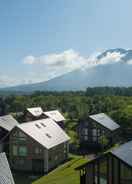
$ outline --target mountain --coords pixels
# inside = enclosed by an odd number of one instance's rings
[[[132,86],[132,50],[127,50],[119,48],[115,49],[110,49],[98,55],[95,59],[96,63],[94,66],[88,67],[88,66],[83,69],[79,69],[66,74],[59,77],[57,77],[48,81],[39,83],[24,85],[16,86],[3,89],[1,90],[8,91],[21,91],[25,92],[40,91],[65,91],[74,90],[72,91],[80,90],[84,90],[88,87],[103,86],[126,86],[124,87]]]

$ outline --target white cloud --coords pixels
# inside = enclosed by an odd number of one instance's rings
[[[35,61],[35,57],[33,56],[29,56],[25,57],[26,58],[22,61],[26,64],[33,64],[37,61]]]
[[[122,54],[119,52],[114,52],[110,53],[112,52],[107,52],[107,55],[103,57],[103,58],[99,60],[99,64],[109,64],[116,63],[121,61],[122,57],[124,57],[124,54]]]
[[[125,55],[118,52],[107,52],[107,54],[100,59],[99,59],[96,57],[102,53],[95,53],[89,57],[85,57],[81,55],[77,52],[72,49],[70,49],[60,53],[55,53],[44,55],[38,57],[32,56],[30,55],[24,58],[23,62],[24,64],[28,64],[31,68],[32,72],[32,77],[31,79],[36,82],[36,78],[38,82],[39,81],[43,81],[46,80],[59,76],[77,69],[83,69],[95,67],[99,65],[102,65],[115,63],[120,62],[122,58]]]
[[[27,56],[23,59],[23,63],[25,64],[25,71],[22,71],[17,74],[17,76],[9,76],[0,74],[0,87],[13,86],[13,85],[24,84],[40,82],[48,80],[55,77],[59,76],[77,69],[81,69],[83,70],[101,65],[112,64],[119,62],[121,62],[124,55],[119,52],[107,52],[106,55],[102,56],[101,59],[97,59],[99,58],[97,57],[101,55],[101,51],[100,53],[95,53],[88,57],[83,56],[79,53],[72,49],[68,49],[70,50],[65,50],[64,52],[58,53],[53,53],[36,57],[31,55]],[[130,60],[126,62],[129,64],[132,64],[132,60]]]
[[[34,64],[45,65],[47,67],[66,67],[68,70],[68,68],[72,70],[73,69],[79,68],[85,64],[85,58],[81,57],[79,53],[74,51],[75,50],[70,49],[68,50],[67,50],[61,53],[57,54],[53,53],[53,54],[44,55],[39,57],[29,56],[25,57],[23,61],[24,64],[28,64],[30,65]]]
[[[130,64],[132,64],[132,60],[128,60],[127,63],[128,64],[132,65]]]

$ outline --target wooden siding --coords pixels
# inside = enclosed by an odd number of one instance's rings
[[[64,143],[53,148],[48,150],[35,141],[30,137],[26,135],[25,134],[25,138],[20,137],[19,134],[21,134],[22,131],[17,128],[15,128],[12,132],[10,136],[10,157],[11,167],[16,170],[30,171],[37,172],[41,172],[45,173],[54,168],[58,166],[58,165],[66,160],[68,156],[68,143]],[[23,156],[19,155],[21,154],[19,152],[16,156],[14,155],[13,154],[13,146],[17,146],[17,150],[20,150],[21,145],[22,146],[26,146],[27,150],[27,155]],[[35,169],[35,165],[37,165],[37,163],[40,170]],[[38,163],[43,163],[43,168],[41,164]]]

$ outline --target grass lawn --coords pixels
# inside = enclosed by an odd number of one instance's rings
[[[71,160],[59,167],[55,170],[47,175],[32,183],[35,184],[79,184],[79,173],[77,171],[73,170],[78,166],[82,164],[87,162],[87,160],[81,156],[70,156]]]

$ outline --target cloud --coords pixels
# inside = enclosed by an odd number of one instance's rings
[[[64,51],[60,53],[53,53],[37,57],[30,55],[26,56],[22,61],[25,66],[24,67],[25,70],[18,71],[17,73],[11,75],[6,75],[2,73],[0,73],[0,87],[13,86],[13,85],[26,84],[39,82],[46,81],[55,77],[60,76],[69,72],[79,69],[85,70],[91,68],[95,68],[100,65],[112,64],[120,62],[123,60],[124,55],[119,52],[108,52],[104,55],[100,52],[96,52],[91,55],[88,57],[84,56],[72,49],[70,49]],[[126,64],[132,64],[132,60],[128,60]],[[97,57],[100,56],[102,57]]]
[[[132,65],[132,60],[128,60],[127,63],[127,64]]]
[[[99,60],[97,56],[101,54],[102,53],[95,53],[93,54],[89,57],[85,57],[83,56],[79,53],[72,49],[68,49],[70,50],[65,50],[64,52],[58,53],[53,53],[45,55],[39,56],[40,57],[30,56],[32,55],[27,56],[23,59],[23,63],[30,66],[32,71],[32,80],[35,81],[42,81],[50,79],[78,69],[86,69],[98,66],[99,65],[113,64],[114,63],[121,62],[121,60],[124,56],[124,54],[122,54],[119,52],[107,52],[106,55],[102,56]]]
[[[23,61],[24,64],[28,64],[30,65],[34,64],[45,65],[47,67],[54,67],[52,68],[61,67],[66,67],[68,70],[68,68],[72,70],[73,69],[79,68],[85,64],[85,58],[81,56],[78,52],[76,52],[72,49],[68,49],[70,50],[67,50],[61,53],[57,54],[53,53],[53,54],[44,55],[39,57],[29,56],[25,57]]]
[[[121,62],[121,60],[124,56],[124,54],[122,54],[119,52],[107,52],[106,56],[102,57],[99,61],[99,64],[104,64],[102,65],[106,64],[110,64],[114,63]]]

